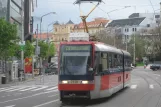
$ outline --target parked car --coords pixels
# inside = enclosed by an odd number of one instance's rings
[[[161,69],[161,65],[159,64],[152,64],[150,67],[151,70],[155,71]]]
[[[45,73],[50,75],[57,74],[58,74],[58,64],[56,63],[50,63],[48,67],[46,68]]]

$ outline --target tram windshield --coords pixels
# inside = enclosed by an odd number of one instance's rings
[[[80,45],[72,46],[74,45],[66,46],[67,45],[63,46],[62,45],[61,52],[60,69],[60,75],[86,75],[88,72],[88,70],[91,64],[92,59],[91,54],[91,49],[90,45]]]

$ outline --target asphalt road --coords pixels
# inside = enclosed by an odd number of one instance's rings
[[[137,68],[132,71],[132,78],[130,87],[120,91],[112,96],[111,97],[97,100],[93,100],[89,102],[79,101],[71,104],[67,104],[65,105],[60,102],[59,99],[57,87],[57,76],[46,76],[43,78],[39,78],[34,81],[20,83],[0,86],[0,107],[161,107],[161,71],[154,71],[146,70],[142,68]]]

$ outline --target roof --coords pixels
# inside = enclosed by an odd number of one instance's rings
[[[60,25],[58,21],[57,21],[53,24],[56,25]]]
[[[110,21],[108,20],[104,20],[106,19],[102,20],[96,20],[89,22],[87,22],[88,29],[89,28],[93,28],[103,26],[101,27],[105,27],[105,25]],[[84,24],[82,23],[75,25],[74,29],[75,27],[75,29],[84,28]]]
[[[120,26],[127,26],[125,25],[129,26],[136,25],[140,25],[140,23],[146,18],[144,17],[140,17],[142,18],[138,18],[124,19],[114,20],[110,23],[109,23],[107,27],[111,27]]]
[[[70,20],[66,23],[69,24],[75,24]]]
[[[130,15],[129,18],[135,18],[139,17],[139,13],[134,13]]]
[[[43,39],[43,40],[49,38],[46,36],[52,37],[52,33],[48,33],[48,36],[47,33],[41,33],[41,36],[39,33],[38,36],[39,40],[40,38]],[[33,38],[37,38],[37,34],[36,36],[34,33]]]

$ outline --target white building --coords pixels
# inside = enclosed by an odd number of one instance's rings
[[[111,28],[116,30],[116,28],[118,32],[119,30],[122,35],[122,39],[123,43],[126,43],[126,41],[129,42],[131,38],[131,34],[132,35],[136,32],[138,33],[139,31],[143,32],[147,32],[147,30],[154,28],[158,25],[160,18],[160,17],[159,13],[155,14],[155,15],[152,13],[134,13],[130,15],[129,18],[125,19],[120,19],[111,21],[111,22],[106,25],[107,29],[110,28],[111,30]]]

